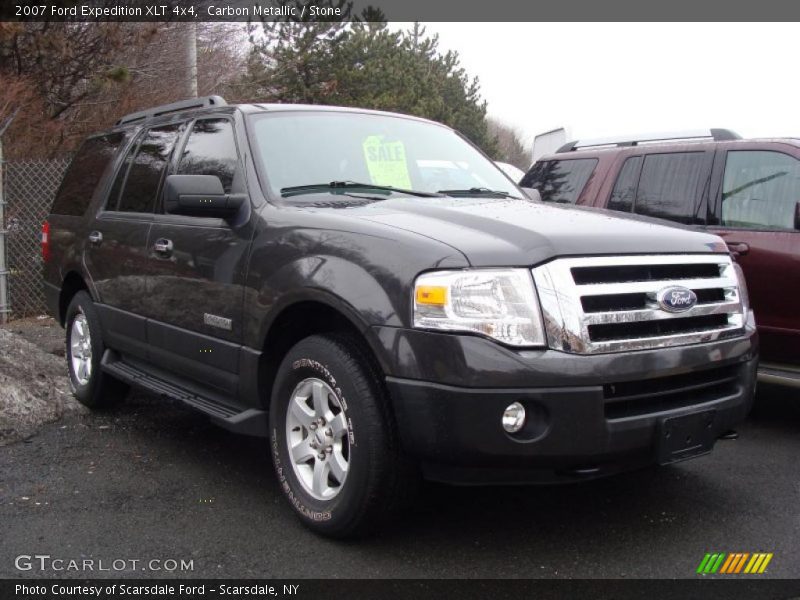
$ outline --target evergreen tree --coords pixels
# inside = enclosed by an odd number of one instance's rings
[[[239,97],[270,102],[294,102],[351,106],[393,111],[427,118],[444,123],[458,130],[492,156],[496,150],[495,138],[487,132],[486,103],[481,97],[478,78],[470,78],[462,67],[457,52],[440,52],[438,36],[427,36],[424,28],[418,22],[408,31],[392,31],[371,12],[363,13],[360,20],[347,21],[352,5],[341,0],[327,0],[343,9],[341,20],[326,22],[305,22],[298,20],[262,24],[261,36],[252,35],[257,42],[249,59],[246,72],[236,88]]]

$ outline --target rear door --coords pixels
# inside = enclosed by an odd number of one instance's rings
[[[178,125],[166,125],[152,128],[140,134],[118,169],[105,204],[90,226],[85,253],[85,262],[98,295],[98,307],[108,345],[117,350],[142,358],[146,357],[146,338],[142,311],[146,295],[147,241],[156,200],[171,153],[178,136]]]
[[[718,153],[715,165],[718,183],[711,212],[711,228],[725,239],[744,271],[761,339],[761,357],[766,362],[800,365],[800,313],[797,301],[800,296],[800,220],[800,152],[788,148],[784,151],[752,145],[725,145]]]
[[[150,229],[146,255],[148,275],[145,313],[151,320],[147,323],[151,358],[157,365],[215,388],[225,394],[234,395],[238,383],[239,353],[242,337],[244,291],[249,245],[252,237],[251,212],[249,203],[232,219],[165,214],[162,201]],[[218,175],[226,193],[246,193],[244,175],[236,142],[234,117],[226,115],[199,118],[189,125],[183,146],[173,162],[172,172],[179,174]]]

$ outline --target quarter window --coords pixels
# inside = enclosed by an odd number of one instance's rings
[[[636,213],[688,224],[698,223],[698,219],[696,215],[701,181],[705,168],[705,152],[685,152],[681,153],[649,154],[645,157],[635,201],[634,209]]]
[[[91,200],[96,188],[125,140],[126,135],[120,132],[86,140],[80,148],[69,167],[65,175],[58,192],[51,212],[54,214],[80,216],[84,214]]]
[[[520,182],[521,187],[537,188],[543,201],[575,204],[598,163],[597,159],[570,159],[568,160],[554,160],[537,162]]]
[[[180,159],[177,173],[184,174],[215,175],[219,177],[226,193],[230,193],[237,167],[238,161],[232,122],[227,119],[203,119],[195,122]]]
[[[727,156],[723,184],[722,201],[722,226],[760,229],[793,230],[800,200],[800,161],[786,154],[770,151],[728,151]]]

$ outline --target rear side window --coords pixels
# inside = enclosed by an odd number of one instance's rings
[[[594,170],[597,164],[597,159],[586,159],[554,160],[537,162],[521,181],[519,186],[538,189],[543,201],[575,204]]]
[[[179,161],[177,174],[186,174],[214,175],[220,178],[225,192],[230,194],[238,162],[237,153],[232,122],[227,119],[204,119],[195,122]]]
[[[55,214],[77,216],[82,216],[85,212],[90,203],[95,190],[112,163],[114,158],[125,140],[126,134],[120,132],[86,140],[81,146],[67,170],[55,199],[51,212]]]
[[[722,226],[758,229],[794,230],[797,207],[800,202],[800,161],[783,153],[768,151],[729,151],[727,155],[723,184],[722,203]]]
[[[168,163],[180,129],[179,124],[150,129],[142,139],[132,158],[128,157],[115,182],[109,202],[109,210],[113,210],[114,192],[120,188],[123,190],[116,210],[123,212],[149,213],[153,211],[165,169]],[[124,177],[124,185],[120,178]]]
[[[643,160],[643,156],[635,156],[627,159],[624,164],[620,172],[609,200],[607,208],[620,211],[628,212],[632,211],[638,183],[641,166]]]
[[[639,181],[634,207],[635,213],[685,223],[695,223],[697,200],[701,178],[705,169],[706,155],[702,152],[686,152],[682,153],[651,154],[646,156]]]

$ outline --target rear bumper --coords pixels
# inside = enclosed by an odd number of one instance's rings
[[[757,335],[752,331],[747,337],[708,344],[660,349],[654,354],[647,352],[585,356],[549,351],[538,352],[540,360],[529,357],[533,364],[525,385],[510,387],[493,384],[493,380],[508,377],[496,362],[492,365],[496,375],[486,374],[484,386],[474,387],[391,376],[387,379],[404,448],[421,461],[427,478],[454,483],[501,483],[566,481],[597,477],[656,463],[660,421],[668,417],[706,410],[715,410],[711,434],[714,439],[742,422],[751,408],[756,380],[757,354]],[[512,401],[524,404],[529,421],[520,434],[506,434],[501,425],[501,414]],[[543,379],[538,371],[543,363],[548,367],[549,375]],[[570,376],[577,369],[585,372],[583,377]],[[586,360],[592,363],[589,375]],[[507,351],[519,359],[519,353]]]

